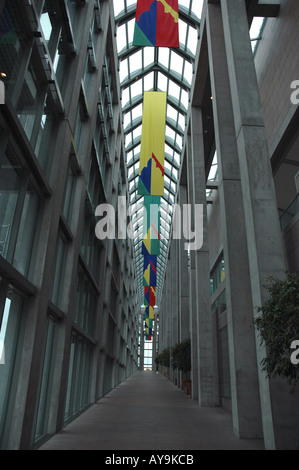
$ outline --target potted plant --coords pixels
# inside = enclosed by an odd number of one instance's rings
[[[161,353],[156,356],[155,361],[158,366],[163,366],[167,368],[167,370],[170,366],[170,347],[166,348],[164,348]],[[167,377],[169,377],[169,371],[166,372]]]
[[[191,381],[187,376],[191,369],[191,342],[188,337],[181,342],[176,344],[173,349],[172,354],[172,367],[178,369],[183,372],[182,385],[183,389],[187,388],[187,394],[191,396]]]
[[[267,283],[264,287],[268,290],[270,295],[268,300],[261,306],[256,309],[259,315],[254,321],[261,337],[261,344],[265,344],[266,348],[266,357],[262,360],[261,364],[268,377],[272,377],[279,376],[286,379],[290,386],[291,394],[294,390],[295,386],[299,379],[299,368],[297,364],[293,364],[291,360],[292,351],[291,346],[294,341],[299,340],[299,277],[294,273],[287,273],[286,278],[282,280],[268,276]]]

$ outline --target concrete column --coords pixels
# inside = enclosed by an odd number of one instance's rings
[[[202,227],[197,227],[196,221],[194,221],[194,229],[198,230],[203,229],[203,239],[202,246],[197,249],[195,253],[195,261],[197,292],[197,320],[198,352],[199,380],[198,391],[199,404],[202,406],[212,406],[216,404],[216,393],[214,385],[213,333],[212,332],[212,323],[210,301],[210,271],[208,241],[207,211],[206,192],[206,180],[204,148],[202,118],[202,110],[198,107],[191,107],[191,133],[194,188],[194,203],[199,204],[203,206],[203,218],[201,222]]]
[[[140,345],[140,370],[143,371],[144,369],[144,332],[143,334],[144,328],[144,308],[142,308],[140,309],[141,321],[141,326]]]
[[[248,254],[241,182],[234,123],[224,42],[222,21],[220,4],[209,4],[207,16],[207,36],[213,105],[214,125],[218,164],[218,185],[220,197],[221,223],[225,265],[227,312],[232,402],[233,429],[236,435],[241,438],[262,438],[262,429],[256,357],[255,337],[253,325],[253,307],[252,303]]]
[[[182,236],[179,242],[178,250],[179,264],[179,340],[181,341],[189,337],[189,297],[188,274],[188,253],[185,249],[185,241]],[[187,186],[180,186],[180,206],[182,210],[184,204],[187,204]]]
[[[178,311],[179,320],[178,325],[178,339],[180,342],[185,339],[189,338],[189,283],[188,260],[188,252],[185,248],[185,241],[182,235],[178,242]],[[181,210],[181,222],[182,220],[182,215],[183,205],[187,203],[187,186],[181,184],[179,191],[179,203]],[[178,386],[182,388],[182,381],[183,377],[182,372],[178,374]]]
[[[196,401],[198,398],[198,355],[197,353],[198,349],[197,326],[197,287],[196,280],[195,257],[195,252],[191,250],[190,255],[189,282],[189,324],[191,344],[191,374],[192,398]],[[188,204],[191,204],[193,209],[194,203],[194,191],[192,155],[191,137],[188,136],[187,145],[187,176],[188,198]]]
[[[180,340],[180,322],[179,313],[180,315],[179,308],[179,285],[180,281],[179,270],[179,240],[174,240],[175,250],[175,279],[176,277],[175,284],[175,336],[174,340],[175,338],[174,344],[177,344]],[[178,381],[178,371],[176,368],[176,378]]]
[[[268,296],[268,292],[263,287],[267,274],[279,278],[283,277],[286,268],[273,179],[261,105],[253,57],[248,31],[248,25],[245,0],[221,0],[225,45],[228,62],[228,68],[233,109],[241,178],[249,258],[250,273],[253,307],[262,305]],[[264,438],[266,448],[287,449],[298,445],[298,428],[299,412],[295,402],[296,398],[290,395],[286,383],[281,380],[274,380],[268,381],[260,370],[260,363],[265,354],[264,348],[260,348],[258,339],[257,350],[257,356],[259,371],[260,396],[262,413]]]

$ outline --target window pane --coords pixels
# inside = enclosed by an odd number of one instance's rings
[[[30,264],[34,261],[32,254],[34,251],[33,246],[34,238],[37,233],[37,221],[39,205],[39,198],[31,185],[29,185],[26,194],[19,229],[15,251],[14,253],[13,264],[23,275],[27,276],[28,274]]]
[[[13,221],[18,199],[19,192],[21,184],[21,174],[22,170],[15,158],[12,152],[8,149],[7,153],[3,158],[0,173],[0,254],[6,258],[8,254],[8,250],[11,236]]]
[[[49,414],[49,407],[53,382],[53,373],[55,365],[56,347],[55,349],[56,326],[56,322],[50,318],[49,318],[46,344],[41,382],[36,425],[35,436],[35,442],[42,437],[47,434]]]
[[[71,417],[89,404],[90,386],[90,376],[92,356],[92,346],[77,335],[73,334],[72,339],[70,360],[67,397],[65,415],[65,420]]]
[[[57,251],[56,264],[53,282],[52,293],[51,299],[54,304],[61,308],[61,295],[63,291],[64,272],[65,268],[67,252],[67,248],[65,240],[62,233],[59,232]]]
[[[9,412],[12,408],[16,391],[12,387],[13,377],[18,373],[16,359],[17,349],[21,347],[20,328],[21,319],[22,299],[21,297],[12,291],[7,294],[0,332],[0,345],[2,345],[2,363],[0,367],[0,448],[6,448],[6,438],[9,434],[7,428],[11,422],[11,417]]]
[[[52,139],[51,139],[55,121],[54,117],[51,111],[51,108],[49,104],[49,99],[47,98],[45,102],[43,113],[40,122],[37,139],[35,147],[35,152],[41,165],[43,169],[47,172],[51,166],[52,161],[48,158],[49,154],[49,149],[51,149],[51,145]]]
[[[35,70],[31,63],[30,63],[27,71],[25,75],[22,91],[16,108],[17,113],[20,121],[29,140],[36,138],[33,133],[35,123],[36,119],[40,119],[41,115],[40,111],[41,105],[44,101],[46,93],[46,90],[41,81],[37,75]]]

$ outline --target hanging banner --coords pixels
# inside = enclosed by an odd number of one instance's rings
[[[146,306],[145,309],[144,313],[144,317],[145,321],[147,319],[154,320],[154,307],[150,306]]]
[[[157,278],[157,256],[155,255],[146,255],[145,257],[144,255],[144,260],[143,285],[146,286],[151,286],[155,287],[156,286]]]
[[[152,46],[178,48],[179,46],[179,29],[178,25],[179,19],[178,4],[178,0],[137,0],[134,35],[133,40],[133,45],[140,46]]]
[[[153,255],[158,256],[160,253],[160,196],[144,196],[144,205],[143,228],[142,255],[146,256]]]
[[[166,105],[166,92],[151,92],[144,92],[142,127],[139,174],[138,187],[138,194],[143,195],[164,196],[164,170],[165,148]]]
[[[148,287],[144,287],[144,303],[146,306],[150,306],[154,307],[155,306],[156,296],[156,288],[151,286],[146,286]]]
[[[145,325],[145,328],[149,328],[153,329],[153,320],[147,319],[145,321],[144,327]]]

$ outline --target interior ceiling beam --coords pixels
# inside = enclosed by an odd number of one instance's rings
[[[118,55],[118,59],[120,63],[121,62],[126,59],[143,49],[143,46],[136,46],[131,43],[129,45],[125,46],[122,50]],[[171,51],[182,57],[182,58],[190,63],[194,62],[195,57],[189,49],[185,47],[181,42],[179,48],[170,48]],[[159,49],[156,46],[155,49]],[[157,58],[155,62],[158,62]]]
[[[280,0],[252,0],[249,2],[248,13],[248,14],[250,18],[257,17],[277,17],[279,13],[280,9]]]
[[[174,97],[168,94],[167,99],[167,104],[171,105],[173,108],[185,117],[187,116],[187,110],[179,100]],[[131,100],[128,101],[125,105],[122,110],[124,115],[125,114],[129,112],[134,108],[143,103],[143,95],[141,94],[135,98]]]
[[[177,72],[171,71],[169,69],[158,63],[153,63],[143,69],[138,70],[133,72],[130,76],[128,76],[122,81],[121,86],[121,90],[123,90],[134,84],[134,83],[147,75],[152,72],[159,72],[165,75],[169,79],[171,80],[177,85],[185,91],[190,92],[190,85],[185,78],[181,77]]]

